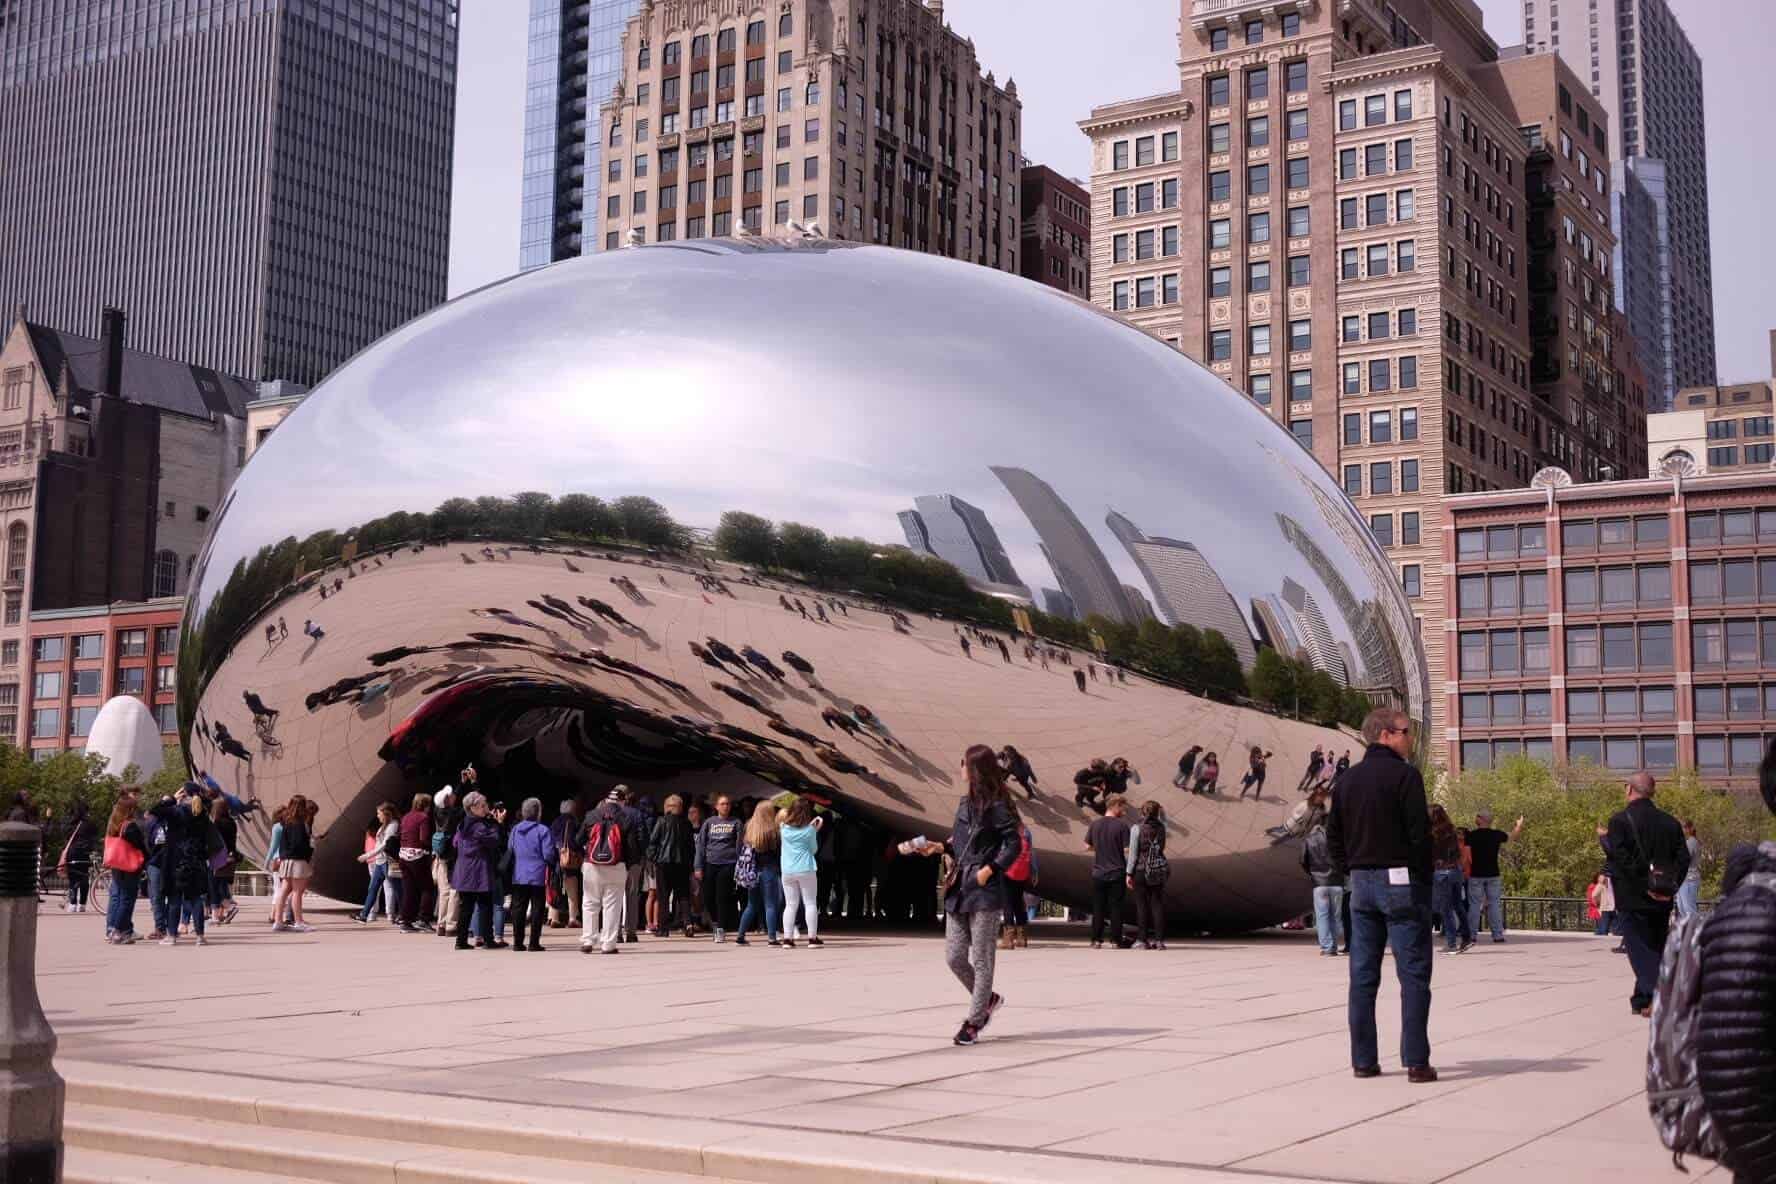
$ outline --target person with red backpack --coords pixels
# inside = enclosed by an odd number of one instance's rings
[[[1036,859],[1029,828],[1017,814],[1016,807],[1012,803],[1011,810],[1016,826],[1019,845],[1019,855],[1005,870],[1003,883],[1005,899],[1000,949],[1027,948],[1026,926],[1028,915],[1025,894],[1034,887],[1037,881]]]
[[[620,801],[608,798],[590,814],[576,839],[575,845],[582,858],[581,870],[583,879],[581,953],[592,953],[595,942],[601,954],[616,954],[622,925],[627,879],[624,851],[631,838],[623,833],[624,811]]]

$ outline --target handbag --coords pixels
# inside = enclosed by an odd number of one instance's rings
[[[141,850],[120,836],[113,836],[105,838],[103,861],[103,866],[112,870],[132,874],[140,872],[145,863],[146,858]]]
[[[749,889],[758,883],[759,875],[754,848],[743,843],[735,866],[734,881],[738,887]]]

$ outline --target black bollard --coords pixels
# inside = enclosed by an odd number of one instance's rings
[[[38,854],[42,835],[37,827],[20,822],[0,824],[0,947],[6,954],[4,991],[0,1001],[0,1175],[9,1184],[56,1184],[62,1179],[64,1083],[52,1066],[57,1040],[40,1006],[35,978]]]

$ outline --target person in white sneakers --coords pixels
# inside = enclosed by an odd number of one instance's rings
[[[617,955],[623,915],[627,876],[623,853],[631,838],[621,828],[624,815],[620,802],[608,798],[589,815],[576,840],[576,845],[582,857],[583,880],[581,953],[592,953],[595,946],[601,954]],[[641,836],[634,836],[633,841],[642,842]]]

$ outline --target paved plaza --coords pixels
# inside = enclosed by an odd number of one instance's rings
[[[1389,965],[1381,999],[1384,1077],[1353,1081],[1343,1020],[1347,962],[1319,957],[1309,935],[1270,932],[1244,938],[1175,940],[1168,951],[1089,951],[1072,928],[1038,924],[1029,949],[999,952],[999,986],[1010,1001],[974,1049],[950,1045],[965,1002],[933,936],[838,934],[821,951],[644,938],[615,958],[581,956],[567,931],[545,930],[546,955],[454,951],[446,940],[353,925],[342,910],[314,910],[315,933],[271,935],[256,901],[207,948],[102,945],[99,917],[42,914],[39,989],[61,1040],[59,1062],[73,1083],[71,1124],[115,1082],[231,1099],[309,1108],[311,1127],[353,1145],[361,1115],[485,1121],[488,1151],[523,1150],[526,1130],[619,1140],[630,1167],[745,1179],[1324,1181],[1662,1184],[1673,1170],[1648,1121],[1642,1092],[1646,1021],[1628,1014],[1629,969],[1604,938],[1530,933],[1437,960],[1431,1034],[1441,1083],[1409,1086],[1389,1048],[1397,1040],[1397,998]],[[179,1122],[225,1115],[194,1104]],[[1689,1179],[1726,1180],[1700,1162]]]

